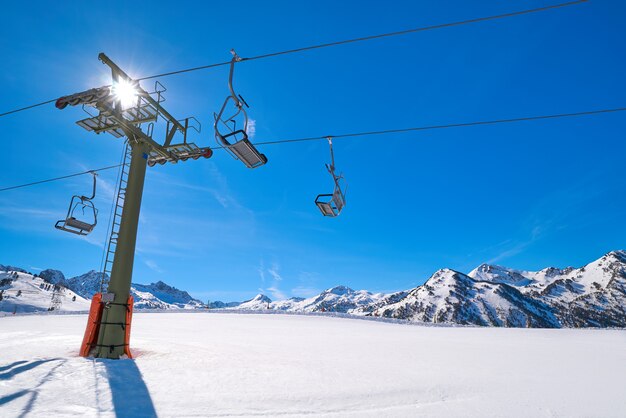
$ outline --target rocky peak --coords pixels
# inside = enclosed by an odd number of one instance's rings
[[[603,258],[613,261],[616,261],[620,263],[625,263],[626,265],[626,251],[622,250],[617,250],[609,252]]]
[[[21,268],[9,265],[4,265],[0,264],[0,271],[4,271],[8,272],[11,271],[16,272],[27,273],[27,271]]]
[[[462,281],[471,280],[471,278],[464,274],[448,268],[444,268],[436,271],[426,282],[425,285],[440,285],[444,283],[453,283],[458,281]]]
[[[326,290],[322,293],[331,294],[335,294],[333,295],[341,296],[354,293],[354,290],[346,286],[340,285]]]
[[[557,268],[553,267],[547,267],[549,268],[542,269],[541,272],[544,273],[545,277],[550,278],[552,278],[563,274],[565,273],[561,270]]]
[[[43,280],[52,284],[60,284],[67,287],[67,282],[65,276],[61,271],[53,269],[47,269],[40,272],[39,275]]]
[[[257,294],[254,298],[246,302],[256,302],[271,303],[272,301],[270,298],[265,295],[261,294]]]

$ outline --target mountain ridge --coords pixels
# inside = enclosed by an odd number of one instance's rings
[[[483,263],[467,274],[448,268],[439,269],[423,284],[414,288],[386,294],[376,294],[364,290],[355,291],[346,286],[336,286],[308,299],[269,301],[265,300],[263,305],[214,302],[208,308],[253,310],[268,309],[297,312],[339,312],[363,316],[376,316],[422,322],[490,326],[555,328],[568,327],[626,327],[626,250],[614,250],[580,268],[569,267],[563,268],[547,267],[537,271],[527,271]]]
[[[334,286],[308,298],[293,297],[289,299],[274,301],[262,293],[242,302],[227,302],[215,301],[205,304],[183,291],[159,281],[148,285],[133,283],[131,288],[136,308],[157,309],[228,309],[254,311],[271,310],[306,313],[319,312],[334,312],[354,315],[393,318],[417,322],[507,327],[559,328],[564,327],[626,327],[626,250],[615,250],[579,268],[569,267],[563,268],[547,267],[537,271],[518,270],[502,266],[483,263],[467,274],[448,268],[439,269],[421,285],[414,288],[386,294],[353,289],[345,285]],[[0,290],[7,289],[12,276],[21,276],[40,279],[44,288],[56,285],[65,286],[84,300],[89,300],[100,288],[102,274],[92,270],[82,275],[66,279],[62,272],[50,269],[42,271],[38,277],[16,267],[0,265],[0,271],[12,269],[13,273],[4,275]]]
[[[99,292],[102,274],[93,270],[81,275],[67,279],[60,270],[46,269],[37,274],[32,274],[23,269],[12,266],[0,265],[0,290],[3,294],[0,300],[0,311],[11,312],[22,312],[45,311],[50,310],[52,294],[57,291],[61,304],[60,310],[69,311],[89,310],[89,302],[95,293]],[[193,309],[204,308],[206,305],[190,296],[187,292],[168,285],[161,280],[155,283],[145,284],[131,283],[131,293],[134,298],[134,309]]]

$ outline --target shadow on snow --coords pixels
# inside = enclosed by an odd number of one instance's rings
[[[127,359],[119,360],[95,359],[94,366],[99,369],[104,368],[105,374],[96,373],[94,377],[96,385],[96,403],[100,397],[98,386],[98,379],[108,380],[114,412],[117,417],[153,417],[157,416],[151,396],[140,372],[134,360]],[[11,364],[0,367],[0,380],[10,380],[21,374],[32,370],[46,363],[57,362],[41,379],[37,384],[30,388],[19,390],[11,394],[0,397],[0,406],[24,397],[29,397],[25,406],[19,416],[23,417],[32,412],[33,407],[43,385],[50,380],[58,368],[68,360],[57,358],[43,360],[27,361],[17,361]]]
[[[150,395],[148,389],[134,360],[127,359],[119,360],[108,360],[96,360],[96,362],[103,364],[106,371],[111,392],[113,405],[117,418],[130,417],[156,417],[157,415]]]
[[[29,362],[27,361],[18,361],[13,363],[9,365],[0,367],[0,371],[2,371],[5,373],[0,373],[0,380],[10,380],[15,376],[21,373],[28,371],[48,362],[57,361],[62,359],[56,358],[55,359],[39,360]]]
[[[23,417],[32,411],[33,406],[39,394],[39,388],[50,380],[55,371],[67,361],[56,357],[55,359],[40,360],[28,362],[26,361],[19,361],[15,362],[10,365],[2,367],[2,370],[8,370],[8,371],[0,375],[0,380],[7,380],[11,379],[15,376],[33,369],[43,364],[50,362],[59,362],[46,373],[41,379],[38,384],[31,388],[22,390],[6,396],[0,397],[0,406],[25,396],[29,396],[29,398],[19,417]]]

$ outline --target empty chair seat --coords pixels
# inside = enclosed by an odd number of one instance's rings
[[[91,232],[95,226],[95,225],[87,223],[83,221],[81,221],[73,217],[69,217],[65,222],[65,225],[71,227],[75,228],[82,231]]]
[[[333,208],[332,204],[332,200],[325,200],[326,198],[334,196],[331,194],[321,194],[323,195],[318,195],[315,201],[316,204],[324,216],[334,217],[338,215],[338,212]]]
[[[268,162],[267,158],[264,154],[260,154],[256,148],[251,144],[247,137],[243,137],[245,138],[227,147],[231,152],[249,168],[256,168]]]

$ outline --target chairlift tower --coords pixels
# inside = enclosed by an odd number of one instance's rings
[[[55,284],[53,288],[53,293],[51,297],[50,307],[49,305],[48,311],[56,311],[60,310],[63,301],[62,298],[65,297],[65,288],[57,284]]]
[[[94,89],[61,98],[56,102],[56,108],[63,109],[68,105],[75,106],[80,104],[90,117],[76,122],[80,127],[98,134],[105,132],[117,138],[126,137],[131,151],[131,156],[124,201],[108,287],[97,302],[100,310],[98,322],[92,323],[91,314],[85,338],[91,329],[97,334],[97,343],[90,346],[95,357],[118,359],[125,353],[129,354],[127,329],[130,325],[127,312],[132,312],[132,298],[129,299],[140,209],[147,166],[184,161],[189,159],[210,158],[213,151],[208,147],[200,147],[186,140],[189,128],[200,131],[200,123],[194,118],[176,119],[162,107],[164,87],[156,81],[154,91],[149,92],[145,90],[102,52],[97,58],[111,69],[112,85]],[[154,124],[160,118],[166,121],[165,137],[161,144],[153,138]],[[176,134],[182,135],[182,142],[172,143]],[[95,108],[99,113],[91,114],[87,108]],[[92,303],[92,311],[96,301],[95,297]]]

